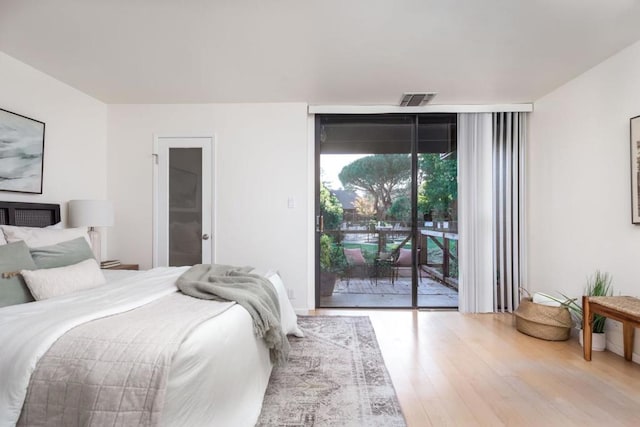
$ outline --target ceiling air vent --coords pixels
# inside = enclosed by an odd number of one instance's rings
[[[424,105],[430,102],[436,95],[436,93],[404,93],[400,102],[400,106],[404,106],[411,107]]]

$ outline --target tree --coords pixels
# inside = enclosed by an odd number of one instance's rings
[[[364,196],[366,197],[358,196],[355,201],[354,204],[356,212],[361,218],[367,218],[367,219],[375,217],[375,208],[373,203],[370,197]]]
[[[339,174],[339,178],[344,187],[367,192],[373,199],[377,219],[382,220],[392,205],[394,196],[405,189],[411,177],[411,162],[408,154],[377,154],[361,158],[345,166]]]
[[[418,197],[418,207],[420,211],[429,214],[434,211],[444,214],[448,209],[452,208],[452,204],[457,198],[457,160],[455,156],[442,159],[439,154],[421,154],[419,157],[419,168],[421,172],[421,177],[423,181],[420,187]]]
[[[339,229],[343,220],[343,209],[340,202],[337,197],[330,192],[323,184],[321,184],[320,193],[320,212],[323,217],[324,224],[324,228],[328,230],[335,230]]]
[[[387,213],[390,218],[398,221],[407,222],[411,221],[411,202],[409,197],[403,196],[395,199],[392,205]]]

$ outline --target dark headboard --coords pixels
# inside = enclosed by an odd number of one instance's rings
[[[33,227],[43,227],[60,222],[60,205],[56,204],[31,203],[15,202],[0,202],[0,225],[11,225]]]

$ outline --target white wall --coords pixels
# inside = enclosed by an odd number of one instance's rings
[[[535,291],[559,291],[574,296],[581,295],[588,276],[598,269],[612,274],[615,294],[640,296],[640,226],[631,224],[629,118],[640,114],[640,43],[636,43],[536,102],[531,122],[531,136],[528,155],[528,287]],[[618,333],[611,338],[621,346],[621,338]],[[636,342],[636,353],[640,354],[640,338]]]
[[[211,132],[216,135],[216,162],[215,166],[216,204],[215,262],[253,265],[261,269],[274,268],[280,271],[287,286],[295,292],[295,308],[306,309],[313,299],[312,226],[313,188],[310,184],[308,126],[307,104],[147,105],[106,105],[49,76],[0,52],[0,108],[46,122],[43,195],[1,192],[0,200],[61,203],[63,218],[67,217],[65,202],[71,199],[111,199],[115,209],[115,226],[108,229],[109,245],[105,257],[141,264],[143,268],[151,267],[152,239],[152,138],[154,133]],[[288,196],[297,200],[294,210],[287,207]]]
[[[108,194],[116,207],[114,227],[109,230],[110,255],[128,263],[138,263],[145,269],[152,264],[152,146],[154,134],[171,134],[214,133],[216,140],[214,174],[215,186],[215,262],[275,269],[279,270],[287,287],[294,290],[294,307],[306,309],[308,296],[312,289],[308,254],[311,249],[309,200],[313,195],[308,184],[308,161],[307,104],[199,104],[195,105],[108,105]],[[287,207],[288,196],[297,201],[294,210]]]
[[[59,81],[5,54],[0,51],[0,108],[45,122],[45,141],[43,195],[39,195],[5,192],[0,192],[0,200],[51,203],[61,203],[63,219],[66,215],[66,201],[79,198],[100,199],[105,198],[107,189],[106,134],[106,105]]]

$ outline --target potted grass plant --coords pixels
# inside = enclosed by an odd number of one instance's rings
[[[585,296],[613,296],[613,290],[611,284],[612,279],[609,274],[598,271],[588,280],[585,290]],[[605,329],[606,317],[596,314],[593,316],[592,337],[592,350],[597,351],[604,351],[606,348],[606,338]],[[580,331],[579,337],[580,339],[580,344],[583,345],[583,331]],[[582,328],[582,307],[580,307],[581,319],[580,325]]]
[[[584,296],[611,296],[614,292],[611,284],[612,278],[608,273],[597,270],[594,274],[587,279],[587,284],[584,291]],[[568,308],[580,330],[579,335],[580,344],[583,345],[583,330],[582,332],[583,312],[581,301],[577,298],[570,298],[563,294],[559,294],[564,298],[560,298],[547,294],[541,294],[555,301]],[[606,317],[595,314],[593,320],[592,350],[597,351],[604,351],[606,347],[606,340],[605,327]]]
[[[344,255],[340,246],[334,244],[333,240],[330,236],[323,234],[320,239],[320,296],[332,296],[338,277],[343,274],[346,267],[346,261]]]

